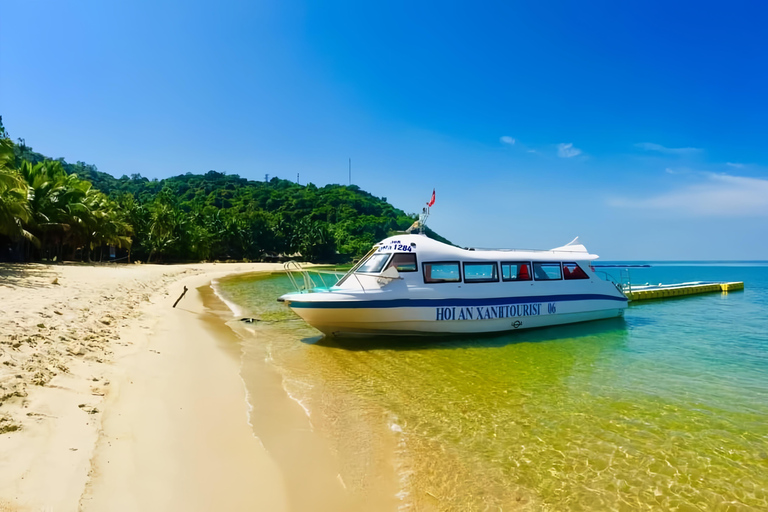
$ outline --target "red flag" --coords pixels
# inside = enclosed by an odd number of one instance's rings
[[[433,192],[430,200],[427,204],[427,207],[430,207],[434,205],[435,201],[435,191],[433,188]]]

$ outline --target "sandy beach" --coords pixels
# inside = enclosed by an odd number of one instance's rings
[[[0,265],[0,506],[0,510],[287,510],[289,502],[281,472],[250,427],[244,386],[240,377],[235,335],[204,304],[211,280],[233,273],[277,270],[280,265],[260,264],[128,265],[25,265]],[[189,290],[176,308],[171,307],[186,286]]]

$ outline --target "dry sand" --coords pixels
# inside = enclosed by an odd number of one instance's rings
[[[275,265],[260,264],[134,265],[0,265],[0,510],[285,510],[289,506],[282,475],[248,424],[245,394],[237,358],[222,345],[233,333],[211,319],[201,300],[210,280],[227,274],[277,269]],[[175,310],[171,307],[185,285],[190,289]]]

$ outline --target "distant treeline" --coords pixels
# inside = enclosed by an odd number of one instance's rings
[[[268,182],[258,182],[214,171],[201,175],[187,174],[161,180],[150,180],[135,174],[118,179],[82,162],[71,164],[61,159],[53,160],[35,152],[20,139],[14,144],[7,136],[0,120],[0,260],[104,259],[110,246],[118,249],[117,257],[148,262],[223,260],[260,260],[296,255],[308,261],[331,262],[349,261],[367,252],[374,243],[413,224],[417,216],[395,208],[383,198],[378,198],[354,186],[329,185],[319,188],[312,184],[304,186],[274,177]],[[428,230],[430,237],[448,241]]]

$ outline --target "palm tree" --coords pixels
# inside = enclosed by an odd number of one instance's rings
[[[90,260],[90,252],[96,248],[108,245],[129,249],[131,245],[132,228],[118,211],[115,204],[102,193],[94,189],[89,189],[83,202],[91,214],[83,220],[88,229],[86,236]]]
[[[162,255],[169,253],[173,247],[179,240],[184,227],[186,223],[183,214],[172,201],[164,200],[167,198],[161,198],[152,205],[150,219],[150,226],[148,236],[148,241],[150,249],[150,254],[147,262],[151,262],[153,256],[157,254]]]
[[[138,252],[139,257],[143,258],[148,255],[149,249],[147,246],[147,240],[150,227],[150,210],[143,204],[137,201],[133,194],[127,193],[119,197],[115,205],[115,209],[134,237],[130,246],[128,248],[128,261],[130,264],[132,255]]]
[[[31,220],[31,212],[28,199],[28,188],[22,177],[14,168],[14,160],[13,145],[10,139],[0,139],[0,233],[9,237],[13,240],[25,239],[34,243],[38,242],[35,236],[24,227]]]
[[[29,186],[29,200],[32,217],[30,221],[30,228],[42,241],[41,251],[49,256],[51,241],[59,254],[65,242],[73,237],[72,229],[77,228],[82,215],[87,214],[81,201],[90,187],[90,183],[79,180],[75,175],[68,175],[58,161],[47,161],[34,164],[24,160],[19,171]],[[74,232],[74,239],[78,238]]]
[[[117,208],[116,204],[99,191],[92,187],[91,183],[66,172],[59,161],[47,161],[33,164],[24,160],[21,167],[21,174],[29,186],[30,226],[43,240],[41,252],[50,257],[53,250],[60,259],[65,245],[70,246],[73,255],[80,247],[84,251],[83,256],[90,261],[93,250],[107,244],[129,249],[131,241],[132,228]]]

